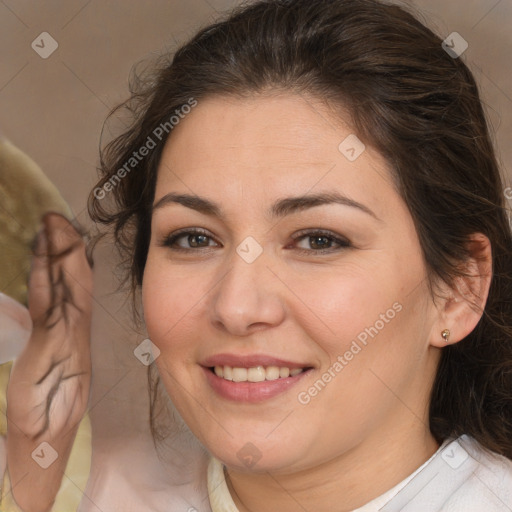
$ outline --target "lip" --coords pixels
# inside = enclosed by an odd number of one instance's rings
[[[311,368],[313,365],[306,363],[301,363],[288,361],[268,355],[260,354],[244,355],[240,355],[224,353],[209,357],[200,363],[203,367],[226,366],[245,368],[249,368],[259,366],[270,367],[268,366],[287,367],[291,369],[304,368]]]
[[[257,403],[272,398],[285,392],[293,387],[303,378],[314,370],[311,368],[293,377],[281,378],[271,381],[255,382],[235,382],[226,380],[215,375],[210,368],[202,367],[204,373],[209,384],[214,391],[223,398],[233,401],[249,403]]]
[[[252,355],[242,356],[231,354],[218,354],[207,359],[201,363],[202,369],[208,383],[215,393],[221,397],[231,401],[249,403],[258,403],[280,395],[293,387],[314,369],[311,365],[293,362],[265,355]],[[286,367],[291,369],[304,368],[306,369],[296,376],[261,382],[237,382],[229,381],[217,376],[211,369],[215,366],[227,366],[243,368],[249,368],[259,366],[269,366]]]

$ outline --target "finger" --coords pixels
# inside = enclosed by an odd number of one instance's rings
[[[67,321],[67,315],[70,307],[89,314],[91,309],[92,281],[91,263],[86,253],[86,248],[82,236],[66,217],[54,212],[49,212],[43,216],[43,227],[39,234],[36,247],[34,253],[29,281],[29,309],[34,323],[34,327],[43,325],[47,328],[54,326],[58,321],[63,319]]]
[[[51,251],[50,262],[52,283],[55,290],[55,300],[64,304],[72,305],[85,314],[90,314],[92,298],[92,270],[86,252],[86,245],[81,235],[68,219],[58,214],[51,213],[44,217],[48,227]]]
[[[44,225],[37,236],[35,249],[32,257],[31,264],[28,287],[28,307],[34,326],[42,321],[51,303],[51,283],[48,253],[48,241],[46,229]]]

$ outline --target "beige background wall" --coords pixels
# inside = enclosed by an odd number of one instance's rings
[[[61,191],[80,221],[87,225],[85,207],[87,194],[95,182],[100,130],[108,111],[127,95],[127,75],[136,61],[166,46],[172,47],[192,34],[195,28],[212,20],[217,12],[239,3],[235,0],[110,0],[44,0],[0,0],[0,131],[38,162]],[[114,289],[108,247],[101,247],[96,257],[96,286],[93,346],[94,375],[91,409],[96,445],[113,440],[134,439],[134,432],[145,432],[146,418],[146,392],[145,367],[133,356],[132,349],[145,337],[143,333],[134,333],[127,325],[128,309],[123,307],[123,298],[112,293]],[[512,71],[510,64],[512,45],[512,0],[418,0],[415,4],[421,7],[429,23],[443,36],[457,31],[470,43],[464,57],[476,74],[493,124],[508,183],[512,182],[512,147],[509,143],[512,133]],[[47,59],[42,59],[30,45],[42,32],[48,32],[58,43],[58,49]]]

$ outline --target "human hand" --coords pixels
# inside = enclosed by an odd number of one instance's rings
[[[87,408],[91,376],[90,337],[92,305],[92,266],[87,257],[82,237],[65,217],[53,212],[45,215],[43,219],[45,236],[39,236],[29,279],[28,308],[34,326],[27,345],[12,367],[7,393],[7,462],[15,499],[23,510],[48,510],[57,493],[78,426]],[[40,468],[31,457],[31,453],[44,441],[48,442],[58,454],[57,460],[47,469]]]

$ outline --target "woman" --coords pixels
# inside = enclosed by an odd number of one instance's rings
[[[137,113],[132,127],[108,146],[102,157],[102,177],[90,199],[92,218],[113,226],[131,275],[134,294],[141,292],[144,321],[155,349],[158,374],[178,412],[212,457],[208,468],[209,499],[213,511],[320,510],[506,510],[512,508],[512,243],[502,183],[473,76],[460,58],[445,51],[441,40],[403,9],[372,0],[318,1],[257,1],[198,33],[129,104]]]
[[[226,19],[203,29],[135,93],[126,105],[134,115],[133,125],[102,152],[102,176],[90,197],[90,214],[98,222],[112,226],[132,285],[133,299],[140,298],[158,375],[179,414],[209,453],[207,500],[200,495],[188,510],[235,511],[511,510],[512,501],[512,238],[501,179],[474,79],[461,59],[443,49],[442,40],[403,9],[373,0],[267,0],[241,7]],[[152,424],[157,444],[161,438],[154,402]],[[152,398],[158,395],[154,372],[150,374]]]

